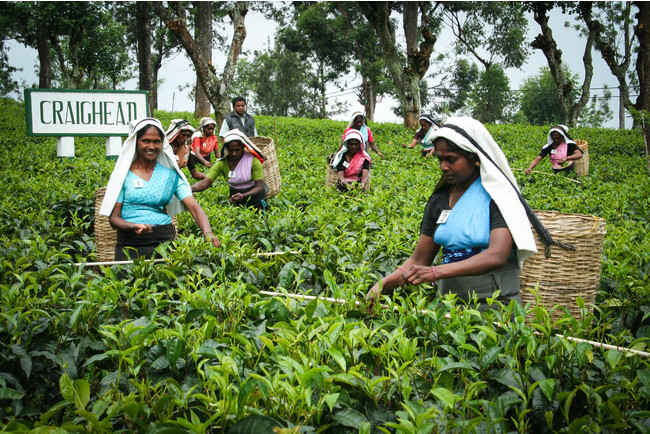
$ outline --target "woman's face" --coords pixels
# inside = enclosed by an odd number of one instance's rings
[[[353,127],[356,129],[360,129],[363,125],[363,117],[361,116],[356,116],[353,123]]]
[[[424,120],[420,120],[419,122],[421,126],[422,131],[425,132],[429,130],[430,126],[430,124]]]
[[[552,143],[555,147],[561,144],[563,138],[561,134],[555,131],[554,130],[551,134]]]
[[[443,175],[449,184],[461,184],[465,182],[476,178],[479,173],[479,167],[469,161],[464,155],[450,150],[448,142],[444,139],[438,139],[435,143],[435,154],[439,161],[440,168]]]
[[[234,161],[239,161],[242,157],[244,152],[244,148],[241,142],[237,141],[233,141],[226,144],[228,151],[228,159]]]
[[[215,126],[215,124],[209,124],[203,127],[203,132],[205,137],[208,137],[214,134]]]
[[[188,130],[182,130],[178,135],[174,141],[174,145],[179,146],[185,144],[191,136],[191,132]]]
[[[360,141],[356,139],[350,139],[345,143],[347,143],[348,151],[351,154],[356,154],[360,149],[360,145],[361,147]]]
[[[162,149],[163,141],[157,129],[153,126],[149,126],[141,136],[141,137],[137,139],[137,144],[136,149],[138,158],[148,162],[155,162]]]

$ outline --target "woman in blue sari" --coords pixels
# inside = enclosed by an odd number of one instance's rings
[[[415,249],[408,260],[371,288],[366,297],[373,300],[378,299],[383,291],[388,291],[407,283],[418,285],[427,282],[437,283],[439,294],[455,293],[458,298],[468,301],[476,295],[483,309],[487,306],[484,301],[499,289],[502,302],[506,304],[511,300],[521,301],[519,293],[519,273],[523,260],[536,252],[536,247],[524,205],[521,201],[515,179],[501,150],[481,122],[468,118],[450,118],[432,137],[442,176],[428,202],[420,230],[420,236]],[[438,265],[432,264],[440,251],[443,257]]]

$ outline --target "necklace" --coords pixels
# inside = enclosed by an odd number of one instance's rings
[[[453,188],[451,193],[449,197],[448,204],[449,208],[451,208],[451,205],[455,196],[455,194],[458,186],[456,183]]]

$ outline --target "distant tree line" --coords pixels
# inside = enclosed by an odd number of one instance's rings
[[[343,80],[352,73],[362,80],[356,95],[371,120],[378,100],[387,94],[399,101],[395,111],[401,115],[407,128],[416,128],[420,112],[429,111],[439,116],[466,114],[488,123],[521,122],[536,124],[560,123],[598,125],[612,117],[609,88],[599,100],[591,95],[594,54],[604,58],[618,83],[621,105],[638,120],[650,109],[650,8],[643,2],[294,2],[0,2],[0,94],[6,95],[20,88],[12,76],[17,71],[6,56],[5,40],[13,39],[38,51],[39,88],[115,89],[137,75],[140,90],[149,90],[151,109],[157,108],[158,73],[166,59],[180,52],[186,53],[196,74],[194,89],[196,117],[213,113],[219,121],[229,110],[229,99],[236,94],[245,95],[259,114],[325,118],[345,108],[328,102],[327,92],[347,87]],[[258,11],[278,26],[274,38],[265,49],[246,54],[246,16],[250,10]],[[551,15],[558,10],[585,42],[583,59],[563,59],[552,30],[566,24],[549,20]],[[512,90],[506,69],[524,67],[532,50],[541,50],[549,65],[526,79],[518,93]],[[439,47],[438,40],[443,29],[453,34],[453,47]],[[526,41],[529,23],[530,15],[540,31],[533,41]],[[212,50],[224,51],[227,60],[221,66],[212,63]],[[581,68],[582,82],[574,70]]]

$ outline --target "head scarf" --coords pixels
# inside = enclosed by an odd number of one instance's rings
[[[367,126],[366,118],[364,114],[360,111],[357,111],[353,113],[349,122],[347,128],[349,128],[353,127],[354,121],[357,116],[361,116],[363,121],[362,127],[363,126]]]
[[[165,133],[171,145],[181,132],[181,131],[185,130],[190,131],[192,134],[195,130],[189,123],[186,119],[173,119],[171,122],[169,127]]]
[[[216,121],[215,121],[210,117],[202,117],[200,121],[199,128],[197,128],[201,131],[203,131],[204,127],[211,124],[216,126]]]
[[[547,136],[547,144],[541,149],[544,149],[552,145],[553,141],[551,135],[553,132],[557,132],[563,136],[563,141],[567,144],[571,143],[575,144],[575,142],[568,134],[569,127],[562,125],[554,125],[550,130]]]
[[[359,131],[354,129],[351,129],[345,133],[343,141],[340,148],[335,155],[332,161],[331,165],[335,170],[338,165],[343,157],[343,156],[348,150],[347,141],[354,139],[358,139],[361,145],[359,152],[363,152],[364,158],[370,162],[371,162],[371,157],[366,151],[363,145],[364,142],[363,137]]]
[[[477,154],[480,160],[480,177],[482,185],[497,205],[512,235],[517,251],[518,260],[521,267],[524,260],[537,252],[535,240],[527,217],[528,213],[520,195],[517,183],[504,154],[485,127],[478,121],[470,118],[458,117],[452,117],[437,130],[432,133],[431,142],[439,138],[443,138],[453,143],[463,150]]]
[[[224,142],[224,146],[222,146],[220,154],[220,159],[226,158],[228,154],[228,150],[226,144],[233,141],[239,141],[244,145],[244,150],[250,153],[262,163],[264,163],[264,157],[261,152],[259,148],[244,134],[238,129],[233,129],[225,133]]]
[[[129,126],[130,130],[129,135],[125,141],[121,150],[114,168],[109,180],[104,198],[100,210],[100,215],[110,216],[124,183],[124,181],[133,161],[137,159],[137,135],[138,131],[153,125],[164,131],[161,123],[157,119],[151,118],[142,118],[132,121]],[[179,174],[184,182],[189,185],[185,176],[178,166],[175,155],[166,135],[163,134],[163,142],[162,149],[157,158],[157,163],[174,170]],[[172,202],[166,206],[166,212],[171,216],[183,211],[184,207],[177,198],[173,196]]]
[[[421,114],[419,118],[419,122],[423,120],[430,124],[434,129],[434,130],[439,128],[440,126],[432,117],[431,115],[427,114]]]

